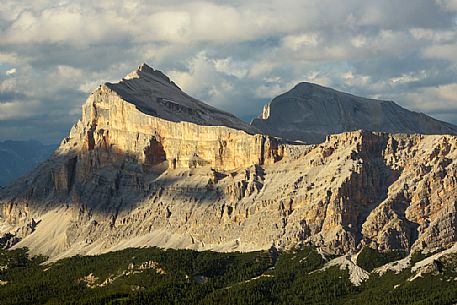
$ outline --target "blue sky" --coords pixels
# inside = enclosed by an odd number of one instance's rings
[[[5,0],[0,3],[0,139],[34,139],[53,144],[65,136],[71,126],[80,116],[81,106],[88,94],[100,83],[118,80],[144,62],[166,73],[183,89],[192,96],[244,118],[250,118],[259,114],[263,105],[275,96],[290,89],[299,81],[308,81],[363,96],[392,100],[405,107],[457,124],[457,0],[426,0],[404,1],[382,0],[350,0],[212,1],[115,1],[37,1]]]

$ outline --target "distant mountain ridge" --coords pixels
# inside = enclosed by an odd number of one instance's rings
[[[269,104],[265,105],[262,114],[251,122],[252,126],[267,134],[292,140],[298,140],[307,143],[319,143],[324,141],[327,135],[350,131],[361,130],[395,133],[422,134],[444,134],[457,135],[457,126],[437,120],[422,113],[410,111],[391,101],[378,100],[363,98],[308,82],[301,82],[289,91],[273,99]]]
[[[52,152],[56,149],[57,145],[45,145],[36,140],[20,141],[6,140],[8,141],[0,141],[0,186],[5,186],[29,171],[52,154]]]

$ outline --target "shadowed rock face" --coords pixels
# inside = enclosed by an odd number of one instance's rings
[[[23,239],[15,246],[28,246],[32,252],[48,255],[53,259],[76,254],[92,254],[129,247],[152,246],[230,251],[267,249],[273,245],[286,248],[305,243],[311,243],[329,252],[338,254],[352,252],[366,244],[381,250],[446,247],[456,241],[457,138],[453,136],[399,135],[358,131],[329,136],[319,145],[292,145],[271,137],[212,123],[193,122],[193,118],[176,121],[164,119],[168,114],[155,103],[156,98],[171,99],[168,90],[181,91],[161,73],[151,69],[149,77],[159,77],[169,88],[163,91],[156,83],[142,80],[143,66],[130,81],[140,80],[142,84],[136,91],[155,92],[151,104],[146,105],[148,94],[141,95],[143,105],[130,94],[128,99],[111,85],[102,85],[91,94],[83,107],[82,119],[77,123],[52,157],[16,183],[0,191],[0,231]],[[128,86],[122,81],[119,86]]]
[[[396,133],[443,134],[457,135],[457,126],[434,119],[424,114],[413,112],[403,108],[391,101],[386,101],[362,98],[310,83],[300,83],[291,90],[273,99],[271,103],[265,105],[262,115],[252,121],[251,125],[264,133],[292,140],[298,140],[308,143],[321,143],[327,135],[360,129],[374,131]]]

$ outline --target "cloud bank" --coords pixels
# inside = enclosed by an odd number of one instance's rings
[[[405,107],[457,124],[457,0],[422,0],[403,2],[388,0],[363,1],[359,0],[332,1],[328,0],[234,1],[136,1],[132,0],[90,1],[33,1],[7,0],[0,3],[0,139],[36,139],[49,143],[58,142],[80,115],[81,106],[90,91],[104,81],[116,81],[143,62],[163,71],[191,95],[248,120],[258,114],[262,106],[275,96],[288,90],[299,81],[310,81],[358,95],[393,100]]]

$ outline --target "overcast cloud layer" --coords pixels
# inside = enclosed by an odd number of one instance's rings
[[[3,0],[0,4],[0,139],[36,139],[49,143],[59,142],[80,116],[81,106],[90,91],[103,82],[118,80],[144,62],[165,72],[184,90],[194,97],[247,119],[259,114],[262,106],[275,96],[289,89],[299,81],[309,81],[358,95],[393,100],[405,107],[457,124],[457,0],[424,0],[404,1],[382,0],[320,0],[240,1],[133,1],[37,1]]]

